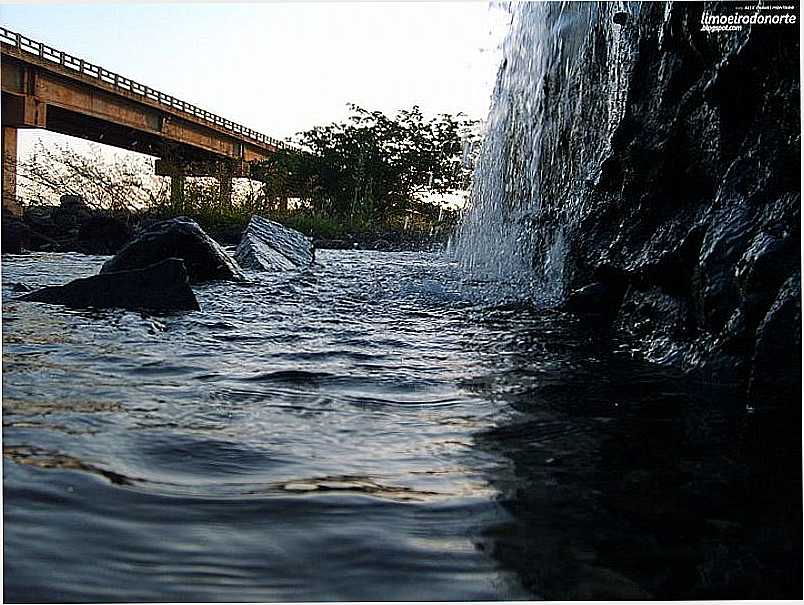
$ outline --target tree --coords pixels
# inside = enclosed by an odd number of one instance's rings
[[[35,146],[31,155],[19,162],[15,173],[26,204],[49,204],[56,203],[62,194],[80,195],[89,207],[117,212],[134,212],[159,205],[168,197],[166,180],[153,176],[153,160],[145,157],[121,157],[104,154],[99,146],[93,144],[87,153],[83,154],[76,151],[68,145],[45,145],[40,141]]]
[[[467,146],[475,147],[479,138],[478,123],[461,115],[442,114],[427,120],[418,106],[400,111],[392,118],[378,111],[371,112],[350,103],[351,114],[345,122],[316,127],[298,134],[295,141],[302,150],[284,149],[259,166],[260,179],[266,184],[266,194],[277,199],[292,197],[301,199],[303,204],[316,213],[341,220],[382,221],[394,216],[399,216],[422,204],[428,195],[467,189],[471,168],[465,153]]]

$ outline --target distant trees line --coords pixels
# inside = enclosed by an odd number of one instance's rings
[[[282,150],[259,166],[259,179],[265,183],[267,196],[277,198],[298,198],[303,206],[316,214],[343,221],[386,221],[412,212],[428,215],[439,212],[441,206],[431,199],[468,189],[479,133],[478,122],[460,115],[443,114],[426,119],[417,105],[390,117],[379,111],[371,112],[352,103],[347,121],[313,128],[297,135],[294,142],[304,151]]]
[[[238,183],[232,208],[222,208],[218,202],[216,181],[207,179],[188,179],[185,190],[186,210],[195,215],[229,214],[235,217],[256,212],[270,215],[282,213],[283,201],[294,199],[294,213],[316,217],[335,224],[366,228],[397,223],[415,216],[421,221],[432,223],[441,219],[444,213],[440,198],[467,191],[480,136],[478,122],[461,115],[442,114],[426,119],[418,105],[390,116],[349,104],[350,114],[345,121],[316,127],[298,134],[293,140],[302,151],[283,149],[266,161],[252,167],[252,180]],[[51,199],[62,194],[81,195],[89,206],[123,212],[153,211],[164,214],[171,212],[167,180],[154,176],[148,158],[110,159],[97,151],[87,156],[77,153],[68,146],[48,146],[40,145],[31,156],[18,164],[18,180],[28,203]]]

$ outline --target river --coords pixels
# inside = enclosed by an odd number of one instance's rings
[[[468,281],[448,258],[438,253],[394,253],[322,250],[307,272],[251,273],[249,284],[209,283],[195,288],[202,311],[157,316],[116,310],[80,311],[14,300],[14,285],[42,286],[96,273],[105,257],[41,253],[3,257],[3,385],[4,565],[5,601],[298,601],[449,600],[700,595],[750,591],[754,581],[766,589],[769,576],[782,592],[797,576],[774,532],[795,525],[796,497],[780,462],[790,451],[782,430],[758,463],[745,461],[758,426],[771,421],[725,389],[687,383],[672,372],[635,361],[627,345],[594,333],[570,316],[492,297],[496,285]],[[751,520],[761,505],[769,538],[762,543]],[[777,550],[757,552],[757,541]],[[781,566],[766,570],[768,557]],[[755,490],[758,476],[768,488]]]

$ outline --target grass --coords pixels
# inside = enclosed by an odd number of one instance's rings
[[[232,206],[228,207],[210,203],[206,196],[199,195],[193,199],[188,199],[185,208],[181,210],[165,204],[151,210],[146,215],[152,218],[164,219],[182,215],[196,221],[204,231],[219,242],[227,244],[236,244],[242,232],[246,227],[252,215],[257,214],[300,232],[312,239],[370,241],[383,238],[399,241],[411,239],[420,240],[430,239],[430,222],[415,221],[407,226],[404,217],[395,217],[389,220],[380,221],[357,217],[353,220],[339,219],[309,211],[266,211],[245,206]]]

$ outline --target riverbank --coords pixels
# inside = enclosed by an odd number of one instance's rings
[[[118,212],[91,209],[77,196],[64,196],[60,205],[42,205],[26,207],[19,218],[4,214],[2,222],[2,244],[4,253],[19,253],[23,250],[53,252],[77,252],[87,254],[115,254],[143,227],[176,214],[168,211]],[[369,225],[350,224],[308,214],[284,212],[265,215],[270,219],[310,237],[316,249],[358,249],[388,251],[405,251],[426,250],[445,244],[451,227],[443,224],[407,228],[398,221],[387,224],[381,223]],[[229,213],[189,212],[185,215],[194,220],[214,239],[221,245],[234,246],[238,244],[251,216],[247,211],[238,211]]]

